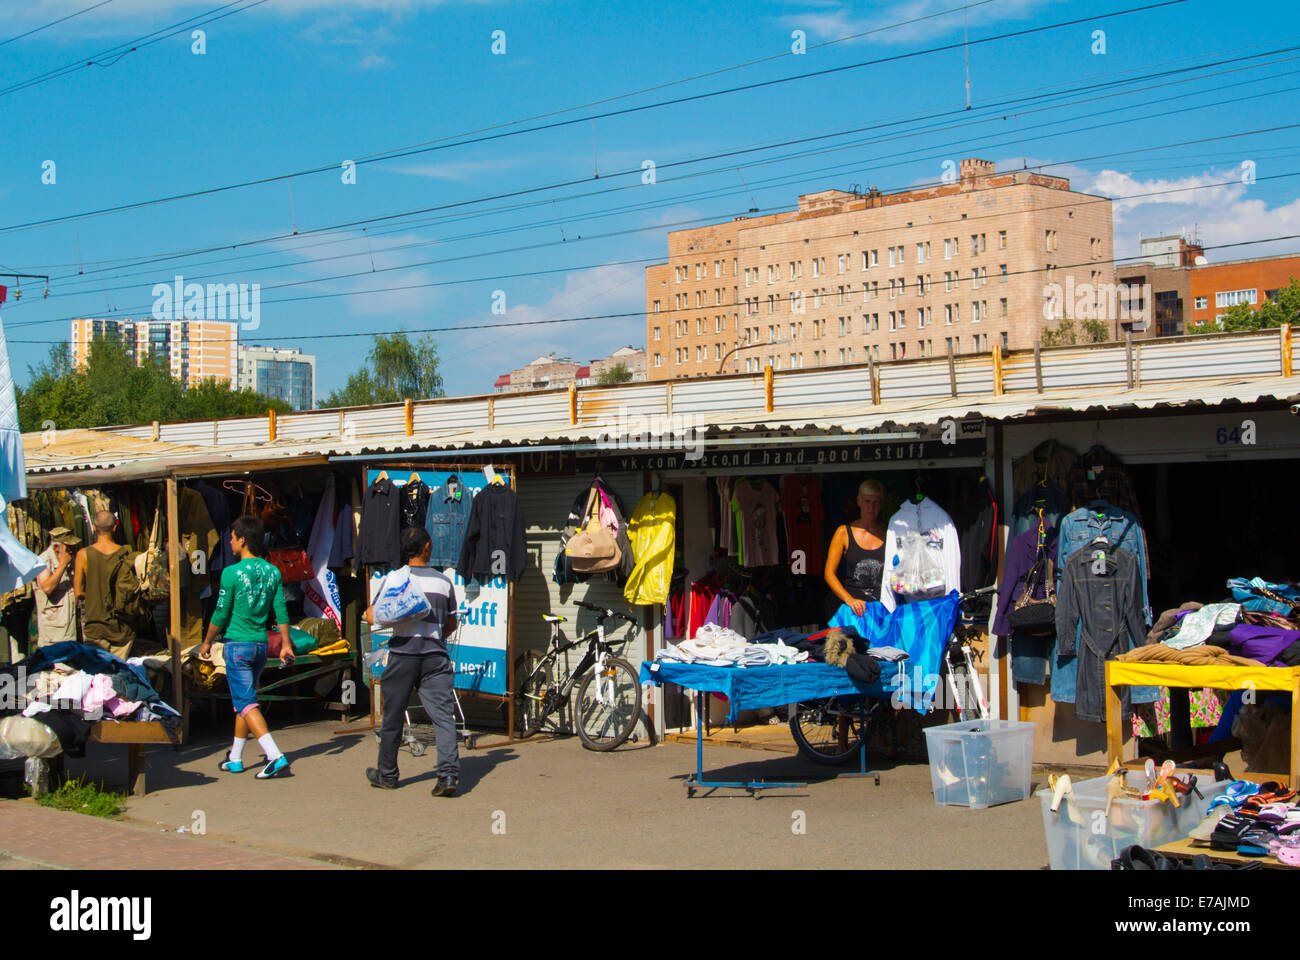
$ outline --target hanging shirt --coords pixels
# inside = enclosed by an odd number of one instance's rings
[[[893,610],[901,599],[906,603],[906,597],[897,596],[889,587],[890,571],[904,561],[900,551],[904,538],[913,533],[937,550],[946,591],[959,590],[961,579],[961,553],[957,532],[949,514],[927,497],[918,503],[914,501],[907,502],[890,518],[885,541],[885,560],[884,581],[881,592],[881,601],[888,610]]]
[[[739,524],[740,561],[744,566],[753,567],[774,565],[782,562],[777,537],[777,515],[780,503],[778,494],[774,487],[765,481],[742,480],[735,482],[733,493],[733,504]]]
[[[676,507],[674,499],[670,494],[650,492],[644,495],[637,503],[629,523],[629,534],[635,565],[624,588],[624,597],[632,605],[661,604],[667,601],[674,563]]]
[[[788,547],[793,557],[794,551],[803,551],[806,571],[819,571],[824,567],[823,550],[823,522],[824,514],[819,483],[816,478],[806,475],[796,474],[784,477],[782,481],[782,513],[784,520]]]
[[[395,568],[400,565],[399,546],[399,527],[400,515],[399,492],[395,484],[387,477],[380,477],[365,490],[357,548],[359,564],[367,565],[383,565]]]
[[[716,484],[718,497],[719,517],[719,533],[718,548],[725,551],[728,556],[737,556],[737,548],[735,518],[731,503],[731,481],[725,477],[717,477]]]

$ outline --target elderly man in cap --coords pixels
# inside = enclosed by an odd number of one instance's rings
[[[37,577],[35,595],[38,647],[64,641],[78,640],[75,592],[73,588],[73,566],[74,552],[82,543],[70,529],[60,526],[50,530],[50,545],[39,557],[46,565],[46,570]]]

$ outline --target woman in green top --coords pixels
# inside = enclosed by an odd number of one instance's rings
[[[289,762],[274,743],[256,700],[257,685],[267,660],[267,634],[273,622],[278,628],[281,636],[280,661],[287,666],[294,659],[280,571],[260,556],[264,539],[264,528],[258,517],[242,516],[233,523],[230,537],[232,550],[241,560],[222,570],[219,598],[207,634],[200,648],[199,658],[210,659],[211,645],[218,635],[225,636],[223,652],[228,683],[236,716],[233,745],[220,769],[226,772],[243,772],[242,754],[249,732],[257,738],[266,758],[266,766],[255,775],[260,779],[269,779],[288,769]]]

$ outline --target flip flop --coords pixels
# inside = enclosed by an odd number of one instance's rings
[[[1210,843],[1212,849],[1223,850],[1236,850],[1243,838],[1253,825],[1253,821],[1233,814],[1228,814],[1222,818],[1211,834]]]

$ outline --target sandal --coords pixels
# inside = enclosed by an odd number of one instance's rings
[[[1222,850],[1236,850],[1242,839],[1253,825],[1253,820],[1232,814],[1228,814],[1223,817],[1215,827],[1210,838],[1211,849]]]

